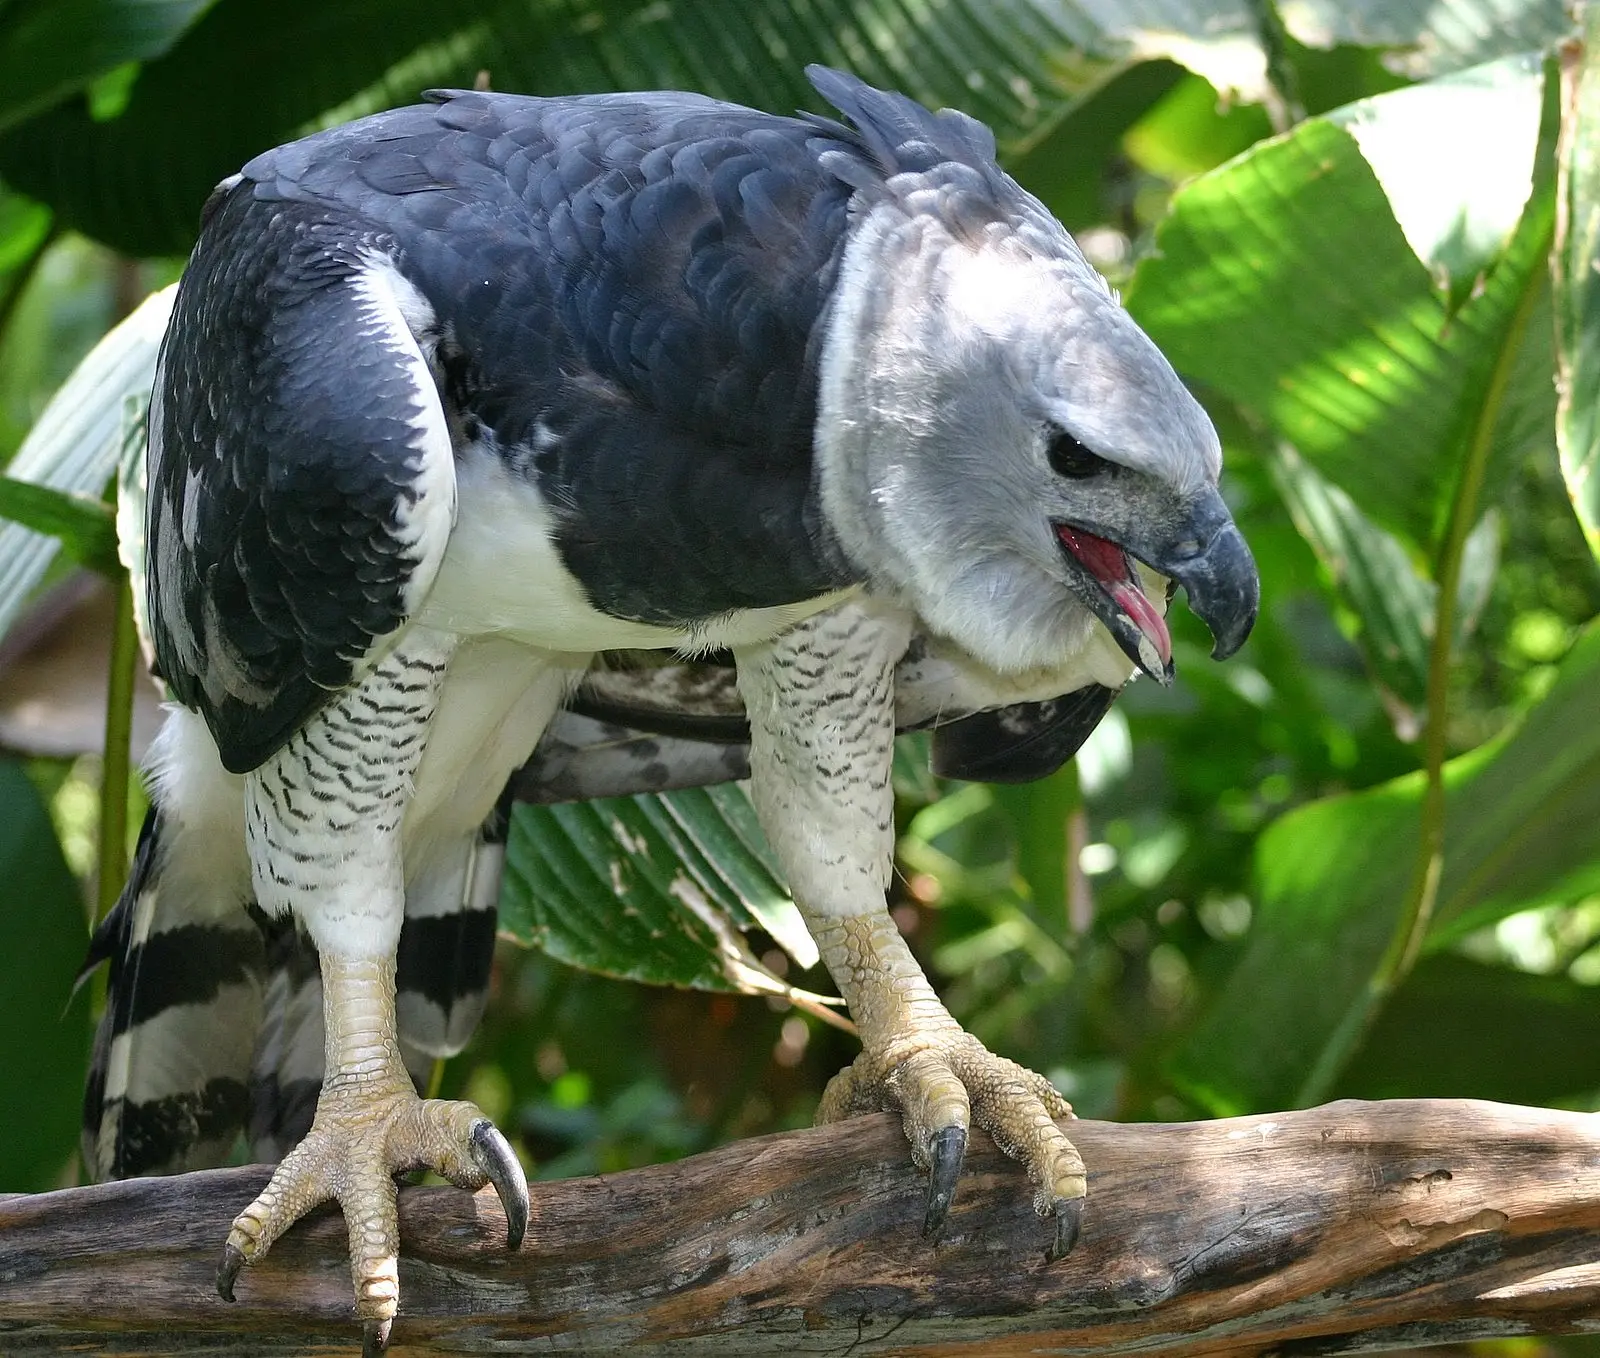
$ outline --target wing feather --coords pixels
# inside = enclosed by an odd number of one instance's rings
[[[244,772],[263,762],[402,625],[430,586],[450,534],[455,492],[451,438],[429,364],[433,310],[391,262],[395,242],[347,215],[299,204],[261,204],[242,180],[216,204],[182,283],[158,367],[149,446],[149,610],[159,668],[181,701],[204,714],[230,772]]]

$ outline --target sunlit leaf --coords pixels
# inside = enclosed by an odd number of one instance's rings
[[[42,205],[9,193],[0,193],[0,276],[9,273],[30,261],[49,233],[51,218],[49,210]]]
[[[0,1139],[0,1193],[55,1187],[73,1151],[88,1054],[88,1008],[82,996],[69,1003],[71,981],[82,961],[87,942],[85,903],[77,883],[63,859],[50,818],[40,798],[17,761],[0,758],[0,870],[7,886],[0,898],[0,1000],[0,1087],[8,1090],[17,1110]]]
[[[1128,305],[1182,372],[1256,411],[1362,511],[1430,560],[1442,541],[1465,449],[1485,418],[1493,421],[1493,449],[1484,495],[1495,496],[1516,456],[1552,440],[1548,339],[1528,301],[1543,288],[1551,204],[1547,193],[1536,195],[1487,279],[1453,315],[1396,221],[1382,186],[1348,130],[1318,117],[1196,181],[1178,195],[1129,291]],[[1464,79],[1463,88],[1519,122],[1540,96],[1536,74],[1485,82]],[[1408,101],[1400,124],[1413,132],[1405,147],[1416,165],[1437,153],[1436,138]],[[1379,125],[1395,98],[1424,96],[1421,89],[1373,99],[1364,116]],[[1474,180],[1452,186],[1461,203],[1475,198]],[[1521,140],[1482,153],[1522,154]],[[1453,89],[1439,111],[1455,107],[1462,91]],[[1490,379],[1501,368],[1511,379],[1501,388]],[[1508,177],[1484,171],[1484,180],[1503,184]]]
[[[1341,1060],[1369,1018],[1376,998],[1369,983],[1388,943],[1415,871],[1423,785],[1420,773],[1366,791],[1312,803],[1278,820],[1259,840],[1255,863],[1258,899],[1254,925],[1219,1000],[1172,1059],[1171,1074],[1189,1093],[1218,1114],[1294,1105]],[[1580,898],[1600,889],[1600,722],[1600,624],[1593,624],[1565,658],[1554,687],[1508,736],[1448,763],[1445,858],[1430,943],[1436,947],[1497,918],[1538,905]]]
[[[1564,0],[1278,0],[1278,10],[1288,30],[1298,41],[1317,47],[1345,44],[1396,48],[1389,60],[1416,77],[1444,74],[1509,53],[1544,49],[1570,31],[1571,23]]]
[[[1153,173],[1180,181],[1216,167],[1272,132],[1266,114],[1259,106],[1239,103],[1223,104],[1213,86],[1198,76],[1184,75],[1163,99],[1125,135],[1122,147],[1135,163]]]
[[[1396,220],[1411,247],[1455,305],[1463,301],[1476,278],[1497,263],[1521,217],[1532,188],[1541,117],[1541,62],[1529,53],[1485,64],[1453,76],[1361,101],[1329,115],[1329,120],[1350,132],[1384,190]]]
[[[1061,108],[1058,115],[1006,150],[1006,167],[1026,189],[1036,194],[1069,229],[1076,230],[1106,221],[1108,164],[1114,165],[1127,135],[1157,109],[1167,106],[1172,93],[1194,82],[1214,107],[1218,99],[1211,85],[1170,61],[1141,61],[1117,68],[1103,84]],[[1179,113],[1176,124],[1188,130],[1198,120]],[[1159,144],[1166,125],[1145,140]],[[1265,121],[1255,104],[1244,107]],[[1244,143],[1230,148],[1229,155],[1253,139],[1246,137]]]
[[[1592,549],[1600,557],[1600,270],[1600,70],[1600,7],[1587,9],[1584,47],[1567,55],[1562,71],[1564,119],[1560,164],[1558,235],[1553,255],[1560,391],[1557,428],[1562,467],[1572,500]]]
[[[741,935],[759,926],[785,947],[802,967],[816,963],[816,950],[780,882],[747,800],[736,787],[727,787],[546,806],[518,805],[513,811],[501,905],[501,927],[521,941],[585,969],[636,980],[708,989],[787,995],[795,993],[756,959]]]

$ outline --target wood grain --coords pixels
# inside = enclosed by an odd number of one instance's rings
[[[547,1353],[1020,1355],[1038,1353],[1324,1354],[1514,1333],[1600,1332],[1600,1117],[1463,1101],[1391,1101],[1192,1124],[1134,1125],[1077,1122],[1070,1128],[1090,1167],[1090,1206],[1079,1248],[1054,1266],[1043,1260],[1048,1228],[1033,1216],[1022,1176],[979,1137],[944,1237],[934,1246],[920,1237],[921,1191],[894,1118],[878,1116],[726,1146],[688,1160],[610,1176],[535,1184],[533,1221],[521,1252],[503,1250],[504,1222],[492,1194],[414,1187],[402,1191],[402,1302],[394,1353]],[[356,1350],[341,1218],[329,1208],[313,1215],[240,1280],[237,1305],[218,1300],[211,1280],[229,1219],[262,1185],[267,1171],[254,1167],[0,1199],[0,1353],[349,1353]]]

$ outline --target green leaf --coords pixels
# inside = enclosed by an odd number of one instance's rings
[[[51,212],[39,204],[10,193],[0,193],[0,277],[32,263],[35,255],[44,245],[50,232]],[[5,279],[7,287],[15,285],[13,280]]]
[[[1328,115],[1330,121],[1350,132],[1385,192],[1395,219],[1413,250],[1457,308],[1478,277],[1491,269],[1505,250],[1531,193],[1541,120],[1540,63],[1533,54],[1521,54],[1473,68],[1456,76],[1364,100]]]
[[[110,333],[81,362],[44,410],[8,468],[11,478],[73,496],[98,497],[116,472],[127,448],[141,446],[144,409],[152,382],[157,352],[172,300],[172,288],[154,295]],[[18,523],[0,524],[0,636],[8,629],[46,573],[62,543]]]
[[[896,0],[698,0],[693,4],[630,7],[604,0],[555,5],[517,0],[231,0],[210,10],[168,54],[145,65],[120,118],[98,123],[86,107],[60,105],[0,139],[0,170],[15,187],[57,208],[70,224],[132,255],[186,251],[209,188],[256,153],[307,131],[415,99],[426,87],[470,85],[482,70],[497,89],[536,94],[683,87],[778,111],[819,106],[801,71],[808,60],[841,66],[934,104],[958,106],[993,125],[1003,144],[1023,149],[1057,123],[1066,109],[1128,63],[1167,57],[1202,73],[1220,89],[1261,95],[1266,67],[1247,0],[1135,0],[1115,6],[1062,5],[1051,0],[939,0],[915,7]]]
[[[79,887],[63,859],[48,812],[18,761],[0,758],[0,869],[7,887],[0,899],[0,956],[8,960],[0,975],[0,1085],[9,1091],[17,1109],[0,1140],[0,1191],[35,1191],[58,1186],[75,1139],[89,1048],[89,1010],[83,996],[68,1001],[87,943],[85,903]]]
[[[1552,439],[1548,338],[1536,321],[1525,323],[1527,291],[1542,287],[1551,195],[1538,193],[1486,280],[1453,314],[1396,221],[1382,186],[1352,134],[1330,119],[1318,117],[1183,189],[1133,280],[1127,304],[1180,371],[1252,409],[1373,520],[1429,561],[1443,542],[1463,453],[1484,415],[1494,418],[1494,450],[1484,496],[1495,496],[1515,456]],[[1537,72],[1502,66],[1495,80],[1465,77],[1374,99],[1365,107],[1366,126],[1382,126],[1397,96],[1409,101],[1396,114],[1410,138],[1393,140],[1417,166],[1438,153],[1438,126],[1430,133],[1413,100],[1433,94],[1441,116],[1472,99],[1520,126],[1541,97]],[[1513,382],[1499,408],[1488,410],[1490,378],[1508,345],[1513,348]],[[1484,158],[1523,156],[1523,141],[1481,148]],[[1452,186],[1459,205],[1473,202],[1477,175]],[[1482,179],[1501,185],[1514,175],[1485,165]]]
[[[215,0],[10,0],[0,12],[0,129],[11,126],[122,66],[160,56],[213,4]]]
[[[1557,432],[1561,464],[1571,498],[1592,550],[1600,558],[1600,271],[1596,267],[1600,260],[1600,8],[1587,7],[1583,47],[1564,58],[1562,76],[1564,110],[1558,195],[1561,203],[1553,260],[1559,394]]]
[[[68,554],[80,563],[112,575],[119,571],[114,510],[105,501],[85,495],[61,491],[0,475],[0,517],[22,524],[35,532],[56,537]]]
[[[1354,613],[1359,625],[1357,640],[1374,675],[1388,693],[1391,718],[1404,739],[1415,739],[1425,712],[1431,636],[1434,628],[1438,589],[1433,581],[1420,572],[1402,543],[1368,519],[1347,495],[1315,472],[1291,449],[1285,448],[1272,464],[1274,479],[1300,533],[1310,543]],[[1453,649],[1458,650],[1471,634],[1485,604],[1498,564],[1498,515],[1491,510],[1467,538],[1459,586]]]
[[[1266,60],[1254,0],[1131,0],[1115,5],[1028,0],[938,0],[912,7],[898,0],[698,0],[694,4],[625,6],[613,0],[456,0],[232,0],[207,10],[164,55],[147,59],[119,117],[101,122],[88,104],[53,107],[0,140],[0,170],[14,186],[57,208],[71,225],[134,255],[186,251],[209,188],[259,151],[315,128],[414,100],[425,87],[470,85],[482,70],[497,89],[539,94],[617,89],[688,88],[779,111],[818,105],[800,70],[810,60],[841,66],[929,102],[960,107],[992,125],[1006,149],[1023,153],[1070,123],[1075,136],[1057,144],[1050,159],[1071,160],[1071,141],[1101,135],[1102,118],[1066,116],[1127,68],[1170,61],[1200,74],[1227,98],[1259,101],[1268,97]],[[1400,22],[1382,25],[1379,40],[1418,45],[1429,71],[1540,45],[1549,39],[1551,0],[1509,0],[1512,20],[1463,27],[1488,0],[1427,6],[1411,0]],[[74,0],[57,24],[49,21],[48,0],[31,0],[38,43],[67,53],[80,12],[170,11],[174,24],[199,1]],[[1300,36],[1309,43],[1355,40],[1325,15],[1323,30],[1301,23]],[[129,57],[113,43],[83,66],[107,72]],[[62,64],[58,55],[36,64],[42,78]]]
[[[1272,129],[1264,111],[1259,106],[1236,103],[1224,105],[1210,83],[1195,75],[1186,75],[1124,136],[1123,147],[1130,159],[1151,173],[1178,181],[1212,169],[1248,149],[1255,142],[1270,135]]]
[[[1076,230],[1105,221],[1107,213],[1108,166],[1116,164],[1121,140],[1135,126],[1143,127],[1154,109],[1168,106],[1172,91],[1197,86],[1207,107],[1194,117],[1180,113],[1182,129],[1188,131],[1217,105],[1217,94],[1206,81],[1185,73],[1175,62],[1141,61],[1116,70],[1104,83],[1062,108],[1056,120],[1045,123],[1024,142],[1011,148],[1006,160],[1008,169],[1024,187],[1036,194],[1069,229]],[[1245,106],[1259,119],[1264,120],[1255,106]],[[1232,146],[1229,155],[1243,147]]]
[[[1278,10],[1288,31],[1299,41],[1315,48],[1338,44],[1399,48],[1390,61],[1415,78],[1444,74],[1507,54],[1546,48],[1570,31],[1571,23],[1564,0],[1279,0]]]
[[[1069,823],[1072,815],[1082,804],[1076,762],[1072,762],[1049,777],[1025,784],[992,787],[993,800],[1010,821],[1015,846],[1017,871],[1027,885],[1034,915],[1059,941],[1068,933],[1068,869]]]
[[[756,926],[765,930],[805,968],[815,964],[817,951],[782,885],[747,798],[736,786],[547,806],[516,805],[512,815],[500,909],[502,928],[515,938],[583,969],[652,983],[817,1000],[792,989],[757,961],[740,935]]]
[[[1412,739],[1420,727],[1419,712],[1425,706],[1430,642],[1437,588],[1419,573],[1403,545],[1361,513],[1349,496],[1320,475],[1289,448],[1273,464],[1274,478],[1298,529],[1312,547],[1352,607],[1361,627],[1357,639],[1373,674],[1405,709],[1397,725]]]
[[[1565,977],[1535,975],[1444,953],[1424,959],[1384,1008],[1337,1086],[1337,1096],[1376,1099],[1402,1097],[1471,1097],[1534,1105],[1547,1105],[1591,1096],[1600,1086],[1600,992]]]
[[[1179,1086],[1217,1114],[1296,1105],[1341,1065],[1372,1015],[1374,971],[1387,946],[1415,873],[1424,779],[1417,773],[1359,793],[1317,801],[1280,818],[1258,841],[1254,867],[1258,904],[1251,933],[1217,1001],[1170,1060],[1169,1073]],[[1576,899],[1600,889],[1600,722],[1600,628],[1600,621],[1587,628],[1560,668],[1553,688],[1507,736],[1446,764],[1445,855],[1429,946],[1436,948],[1486,923],[1537,905]]]

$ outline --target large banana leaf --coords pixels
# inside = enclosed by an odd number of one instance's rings
[[[1394,697],[1401,730],[1416,731],[1428,684],[1439,577],[1455,574],[1452,640],[1460,645],[1491,584],[1496,554],[1495,521],[1467,536],[1523,456],[1550,452],[1555,435],[1546,257],[1551,228],[1551,107],[1538,61],[1511,58],[1367,100],[1266,142],[1179,193],[1129,291],[1129,307],[1184,374],[1252,411],[1278,450],[1277,487],[1352,610],[1370,667]]]
[[[1392,63],[1414,76],[1434,76],[1466,67],[1512,52],[1537,50],[1549,45],[1568,31],[1570,20],[1564,0],[1279,0],[1277,8],[1290,34],[1313,48],[1345,44],[1398,49],[1391,56]]]
[[[1115,8],[1024,0],[942,0],[912,7],[895,0],[707,0],[682,6],[630,5],[611,0],[464,0],[449,6],[426,0],[222,0],[169,55],[145,66],[121,117],[96,123],[84,107],[63,105],[0,141],[0,171],[17,187],[50,203],[73,225],[132,253],[182,252],[191,240],[200,204],[212,185],[254,153],[318,126],[414,100],[425,87],[469,85],[484,71],[497,89],[543,94],[623,88],[691,88],[777,111],[819,104],[800,71],[808,60],[848,66],[870,79],[899,86],[935,104],[957,104],[990,122],[1008,142],[1029,137],[1058,116],[1065,105],[1125,60],[1182,46],[1192,60],[1241,43],[1251,51],[1250,16],[1244,0],[1199,0],[1179,8],[1177,32],[1168,31],[1168,6],[1149,0]],[[245,71],[269,71],[270,79],[245,78]]]
[[[1421,773],[1356,794],[1315,802],[1282,818],[1261,837],[1255,859],[1259,903],[1251,933],[1218,1001],[1172,1058],[1168,1069],[1176,1083],[1215,1114],[1304,1104],[1322,1096],[1370,1021],[1379,996],[1372,984],[1415,870],[1425,788]],[[1592,624],[1562,665],[1555,686],[1511,734],[1446,765],[1446,853],[1429,946],[1438,947],[1485,923],[1536,905],[1577,899],[1600,889],[1600,674],[1600,627]]]
[[[1379,97],[1341,117],[1310,120],[1182,190],[1130,288],[1127,305],[1182,372],[1252,409],[1370,516],[1428,559],[1440,545],[1465,448],[1485,418],[1494,421],[1500,476],[1516,454],[1553,440],[1549,332],[1528,322],[1527,295],[1543,287],[1551,205],[1549,194],[1537,196],[1508,241],[1503,185],[1533,177],[1543,81],[1537,62],[1524,58]],[[1462,253],[1478,291],[1455,310],[1430,271],[1441,256],[1418,257],[1412,239],[1450,239],[1449,223],[1492,223],[1471,237],[1481,242],[1499,231],[1498,249]],[[1468,142],[1478,168],[1440,183],[1430,167],[1456,153],[1439,129],[1457,127],[1464,106],[1508,131],[1488,143]],[[1398,221],[1392,204],[1413,177],[1433,186],[1429,224]],[[1490,374],[1507,363],[1517,380],[1489,410]],[[1362,151],[1382,141],[1379,168]],[[1520,200],[1512,201],[1509,224],[1515,227]],[[1434,117],[1417,116],[1431,102]]]
[[[1555,252],[1557,333],[1560,369],[1558,435],[1562,465],[1575,508],[1594,552],[1600,557],[1600,272],[1594,267],[1600,255],[1600,7],[1587,10],[1585,44],[1582,54],[1570,54],[1563,69],[1563,102],[1566,112],[1560,158],[1560,214]]]
[[[1059,127],[1074,104],[1130,65],[1158,59],[1182,63],[1223,91],[1258,100],[1267,94],[1267,60],[1250,0],[937,0],[913,6],[894,0],[704,0],[672,6],[597,0],[457,0],[220,0],[169,53],[145,64],[120,117],[97,122],[87,107],[65,103],[0,139],[0,170],[13,185],[55,206],[67,222],[132,254],[181,252],[191,241],[199,206],[212,185],[254,153],[308,130],[413,99],[428,86],[469,84],[483,71],[498,89],[544,94],[623,88],[693,88],[776,111],[818,104],[800,72],[808,60],[842,65],[930,102],[960,106],[992,124],[1008,149],[1021,151]],[[1402,14],[1359,32],[1426,53],[1424,68],[1450,69],[1466,49],[1448,36],[1457,29],[1477,32],[1473,53],[1489,55],[1538,45],[1560,31],[1549,0],[1457,0],[1449,7],[1406,5]],[[1308,42],[1351,41],[1349,25],[1334,24],[1318,5],[1301,29]],[[1165,88],[1158,82],[1140,93],[1148,102]]]
[[[1182,370],[1249,408],[1290,449],[1279,455],[1279,487],[1361,622],[1361,638],[1376,675],[1414,706],[1435,664],[1436,574],[1451,550],[1460,596],[1455,633],[1481,602],[1492,567],[1492,529],[1468,539],[1463,534],[1523,455],[1549,453],[1554,431],[1545,260],[1554,208],[1548,153],[1552,106],[1532,59],[1502,62],[1369,101],[1262,145],[1180,195],[1129,303]],[[1255,927],[1217,1002],[1171,1059],[1171,1077],[1215,1112],[1286,1105],[1324,1096],[1387,991],[1382,967],[1416,883],[1426,781],[1420,774],[1366,792],[1316,803],[1284,818],[1259,840],[1255,860],[1259,905]],[[1600,883],[1600,746],[1571,737],[1600,699],[1600,633],[1593,629],[1567,660],[1559,683],[1510,738],[1447,765],[1444,863],[1429,944],[1529,905],[1569,898]]]
[[[13,125],[119,67],[155,58],[167,50],[216,0],[12,0],[0,9],[0,128]]]

